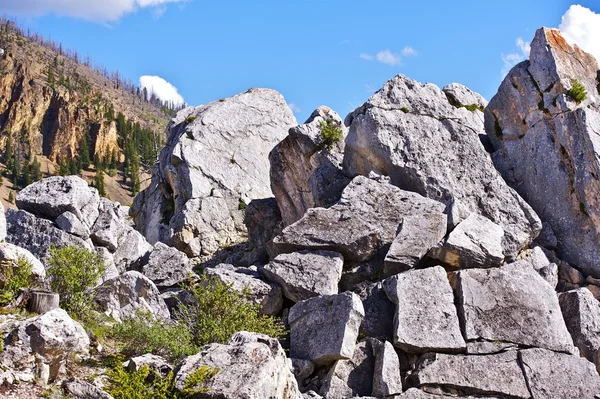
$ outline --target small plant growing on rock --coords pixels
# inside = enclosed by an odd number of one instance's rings
[[[195,121],[196,120],[196,116],[192,115],[191,115],[187,117],[184,122],[186,123],[184,124],[189,124]]]
[[[343,130],[339,122],[331,118],[325,122],[321,121],[319,122],[321,141],[321,146],[326,147],[330,149],[338,142],[343,138]]]
[[[47,274],[50,278],[50,286],[52,290],[60,295],[61,307],[76,317],[84,316],[86,312],[92,309],[92,302],[90,291],[96,284],[99,278],[103,275],[105,268],[101,255],[93,253],[82,247],[78,246],[68,246],[63,248],[59,248],[52,246],[49,253]]]
[[[571,89],[568,91],[568,95],[578,104],[584,101],[587,97],[587,93],[584,86],[577,80],[573,80]]]
[[[0,306],[5,306],[15,299],[18,295],[21,288],[31,288],[32,265],[28,260],[20,256],[16,261],[3,260],[0,264]]]

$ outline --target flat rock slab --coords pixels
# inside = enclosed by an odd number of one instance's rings
[[[359,297],[355,293],[345,292],[337,295],[325,296],[312,298],[299,302],[290,309],[288,320],[291,332],[290,337],[290,357],[310,360],[317,365],[323,365],[342,359],[349,359],[353,356],[360,325],[364,317],[364,309]]]
[[[593,399],[600,394],[600,378],[593,364],[581,357],[558,353],[542,349],[528,349],[519,352],[519,356],[529,386],[534,399],[569,399],[580,398]]]
[[[301,249],[330,250],[342,253],[346,260],[365,261],[370,259],[383,247],[392,243],[403,218],[408,215],[423,215],[431,213],[442,213],[445,207],[442,203],[428,199],[416,193],[402,190],[385,182],[379,182],[359,175],[344,189],[341,200],[330,208],[310,208],[301,219],[284,229],[282,233],[274,239],[274,250],[278,253],[294,252]]]
[[[459,268],[484,268],[497,267],[501,266],[504,260],[503,249],[502,245],[504,234],[504,229],[487,218],[477,214],[473,214],[464,220],[451,232],[446,240],[441,247],[432,250],[431,255],[449,266]]]
[[[415,376],[418,387],[431,386],[436,386],[468,391],[472,393],[505,395],[518,398],[530,398],[530,394],[518,360],[516,351],[510,351],[501,354],[484,356],[472,356],[437,354],[426,355],[420,359],[421,365]]]
[[[481,338],[490,341],[502,341],[571,353],[575,350],[572,339],[568,332],[561,314],[557,296],[552,287],[526,262],[516,262],[503,267],[492,269],[470,269],[457,272],[457,285],[458,309],[464,324],[464,333],[467,340],[477,340]]]
[[[402,380],[400,372],[400,364],[398,356],[393,346],[390,342],[386,341],[381,345],[377,345],[375,352],[375,366],[373,376],[373,386],[372,395],[379,397],[386,397],[402,393]]]
[[[454,305],[454,296],[445,271],[441,266],[419,270],[414,270],[396,275],[385,281],[384,287],[389,298],[396,306],[396,311],[394,317],[394,344],[404,351],[411,353],[422,353],[430,351],[453,352],[459,352],[465,350],[466,344],[461,333],[456,309]]]
[[[341,254],[331,251],[300,251],[295,253],[281,254],[260,270],[269,280],[281,286],[286,297],[295,302],[321,295],[334,295],[338,293],[338,284],[341,278],[344,260]]]
[[[424,215],[409,215],[403,218],[400,229],[400,231],[392,243],[384,262],[384,276],[389,277],[395,274],[414,268],[430,249],[440,242],[445,237],[448,226],[448,216],[440,212],[432,212]]]

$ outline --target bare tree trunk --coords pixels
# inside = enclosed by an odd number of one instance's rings
[[[28,303],[28,311],[35,313],[41,314],[59,307],[59,294],[50,292],[40,291],[32,291],[31,298]]]

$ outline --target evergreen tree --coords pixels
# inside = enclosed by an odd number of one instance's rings
[[[34,182],[41,180],[42,177],[41,172],[41,164],[35,156],[32,164],[31,167],[31,180]]]
[[[104,174],[103,170],[99,170],[95,176],[94,179],[94,185],[98,191],[100,196],[106,197],[106,194],[104,182]]]
[[[31,179],[31,171],[29,162],[25,162],[21,170],[20,181],[21,187],[25,187],[31,184],[32,180]]]
[[[12,190],[9,192],[8,201],[9,203],[13,204],[15,203],[15,199],[14,192]]]
[[[79,157],[78,157],[80,165],[80,169],[87,169],[91,161],[90,156],[89,133],[85,133],[82,137],[79,143]]]
[[[53,66],[51,64],[48,68],[48,73],[47,71],[48,79],[48,83],[51,88],[55,88],[55,71]]]
[[[4,154],[4,161],[6,168],[8,171],[12,171],[13,167],[14,156],[13,151],[14,151],[13,147],[12,138],[8,137]]]
[[[80,171],[79,164],[79,163],[76,157],[75,158],[71,158],[69,162],[68,163],[68,174],[73,175],[78,175]]]
[[[65,176],[69,175],[69,165],[67,161],[63,158],[61,156],[58,161],[58,174],[61,176]]]

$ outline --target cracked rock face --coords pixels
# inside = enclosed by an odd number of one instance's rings
[[[447,204],[454,226],[473,212],[481,214],[502,227],[506,232],[503,242],[503,253],[510,259],[535,238],[541,229],[541,223],[535,213],[514,190],[508,187],[494,166],[479,137],[484,134],[483,115],[479,109],[470,112],[467,108],[454,106],[445,93],[433,84],[421,84],[403,76],[399,75],[389,81],[370,99],[347,117],[345,122],[349,127],[343,163],[344,170],[352,176],[374,173],[390,176],[392,184],[406,190],[413,191]],[[452,92],[458,92],[458,88],[454,87]]]
[[[169,139],[159,158],[159,164],[154,167],[151,185],[135,198],[131,211],[138,230],[153,244],[159,241],[171,243],[191,257],[201,255],[211,255],[223,246],[239,241],[245,229],[243,225],[243,208],[254,199],[271,197],[268,154],[276,144],[286,137],[288,130],[297,124],[292,112],[281,95],[275,91],[267,89],[252,89],[233,97],[194,108],[187,108],[179,112],[168,127]]]
[[[515,66],[504,80],[485,112],[485,129],[496,151],[493,155],[494,162],[506,181],[514,187],[532,207],[544,222],[550,225],[556,237],[561,258],[577,265],[587,274],[600,278],[600,267],[597,260],[600,256],[600,164],[598,160],[600,145],[600,95],[597,88],[599,83],[598,64],[594,57],[567,43],[558,30],[543,28],[537,31],[531,46],[530,59]],[[569,94],[575,80],[579,81],[587,90],[587,98],[578,104]]]

